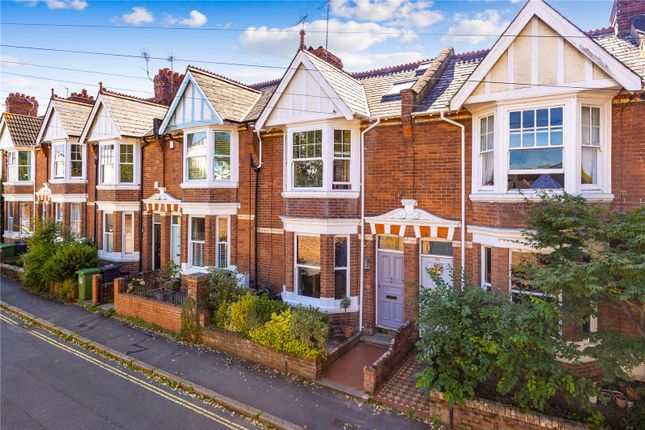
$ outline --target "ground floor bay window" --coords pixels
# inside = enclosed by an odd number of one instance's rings
[[[197,268],[204,268],[205,264],[205,247],[206,221],[205,217],[199,217],[194,216],[190,217],[189,248],[189,266]]]
[[[80,237],[82,232],[81,231],[81,215],[82,207],[81,203],[70,203],[70,232],[72,236],[76,237]]]
[[[110,253],[114,252],[114,213],[104,213],[103,222],[103,251],[106,253]]]
[[[300,296],[315,298],[320,298],[321,289],[321,255],[320,236],[296,235],[296,263],[295,267],[296,275],[296,290]]]

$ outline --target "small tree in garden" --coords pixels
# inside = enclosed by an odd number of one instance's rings
[[[531,215],[525,233],[531,246],[537,249],[551,248],[552,253],[541,255],[539,264],[528,265],[525,269],[533,287],[553,296],[562,296],[562,307],[568,323],[581,324],[597,314],[599,304],[611,306],[613,311],[631,319],[638,336],[627,336],[610,329],[601,329],[587,337],[592,344],[584,349],[583,354],[594,359],[603,370],[602,375],[604,379],[610,381],[618,378],[629,379],[631,370],[645,361],[645,206],[626,213],[608,211],[605,206],[588,203],[583,197],[567,195],[548,195],[544,193],[538,202],[530,203]]]

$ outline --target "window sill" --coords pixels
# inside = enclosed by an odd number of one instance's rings
[[[219,188],[227,188],[225,189],[234,188],[238,188],[239,184],[238,182],[228,181],[185,181],[180,184],[180,188],[185,189],[196,189]]]
[[[98,190],[139,190],[141,186],[132,184],[124,185],[116,185],[112,184],[108,185],[106,184],[104,185],[97,185],[96,188]]]
[[[474,202],[508,203],[514,203],[523,202],[527,200],[532,201],[536,201],[540,200],[540,196],[536,192],[530,191],[525,191],[522,195],[518,192],[496,193],[480,192],[470,194],[469,199]],[[610,193],[592,192],[582,192],[580,195],[590,202],[610,202],[614,199],[614,195]],[[558,194],[561,192],[553,192],[553,194]]]
[[[21,233],[17,232],[4,231],[3,234],[4,238],[8,239],[12,239],[27,238],[31,236],[32,232]]]
[[[86,179],[78,178],[66,179],[62,178],[56,178],[58,179],[53,179],[49,180],[50,185],[51,184],[66,184],[64,183],[71,184],[87,184],[87,180]]]
[[[208,273],[208,267],[197,267],[188,265],[188,263],[181,263],[182,268],[181,270],[181,274],[187,275],[194,274],[204,274]]]
[[[361,194],[357,191],[296,191],[293,190],[289,191],[283,191],[281,195],[284,198],[290,199],[291,198],[303,198],[326,199],[358,199]]]
[[[5,187],[6,186],[34,186],[34,181],[8,181],[4,182]]]
[[[123,254],[120,252],[106,252],[102,250],[98,250],[98,255],[99,259],[115,262],[139,262],[139,252],[135,252],[131,254]]]
[[[288,291],[282,291],[282,299],[287,303],[294,306],[301,305],[307,307],[314,307],[325,313],[342,313],[346,311],[340,307],[341,299],[327,298],[315,298],[298,295],[297,293]],[[358,312],[359,309],[358,304],[358,297],[350,297],[351,301],[351,305],[347,308],[346,312]]]

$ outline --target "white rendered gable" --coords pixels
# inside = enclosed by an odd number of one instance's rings
[[[112,118],[108,110],[104,104],[100,103],[98,110],[94,116],[94,119],[90,129],[89,138],[90,141],[95,141],[110,138],[116,138],[120,136],[119,130],[116,124]]]
[[[46,126],[45,137],[44,139],[47,141],[51,141],[55,140],[66,139],[68,136],[65,130],[58,114],[55,108],[53,108],[50,116],[49,121]]]

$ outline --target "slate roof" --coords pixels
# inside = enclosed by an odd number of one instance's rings
[[[372,116],[393,116],[400,115],[401,111],[401,95],[384,97],[384,94],[388,92],[394,83],[413,81],[417,81],[416,70],[422,62],[416,62],[397,67],[376,71],[370,74],[364,73],[359,73],[355,74],[364,87],[370,112]]]
[[[591,37],[608,52],[622,63],[640,76],[645,80],[645,57],[641,52],[639,48],[638,43],[628,32],[617,36],[612,32],[602,34],[596,34]]]
[[[310,59],[314,66],[347,106],[353,112],[366,117],[370,116],[365,90],[362,84],[356,79],[349,74],[337,68],[304,49],[302,52]]]
[[[51,99],[51,103],[59,117],[64,129],[68,136],[73,136],[80,137],[86,122],[92,110],[93,104],[91,104],[54,97]]]
[[[3,114],[4,123],[6,124],[14,146],[32,146],[36,145],[36,141],[43,118],[13,113],[5,112]]]
[[[211,72],[191,66],[188,69],[200,88],[218,113],[224,120],[235,122],[242,122],[248,119],[251,112],[258,102],[262,97],[262,92],[240,83]]]
[[[152,131],[153,121],[156,118],[163,119],[168,108],[167,106],[158,104],[131,96],[126,95],[105,90],[100,93],[100,98],[107,108],[120,133],[122,136],[139,137],[145,136]]]
[[[252,121],[257,119],[261,114],[264,108],[277,88],[280,82],[279,80],[270,81],[256,84],[249,86],[261,92],[260,96],[252,107],[247,114],[244,120],[247,121]]]

